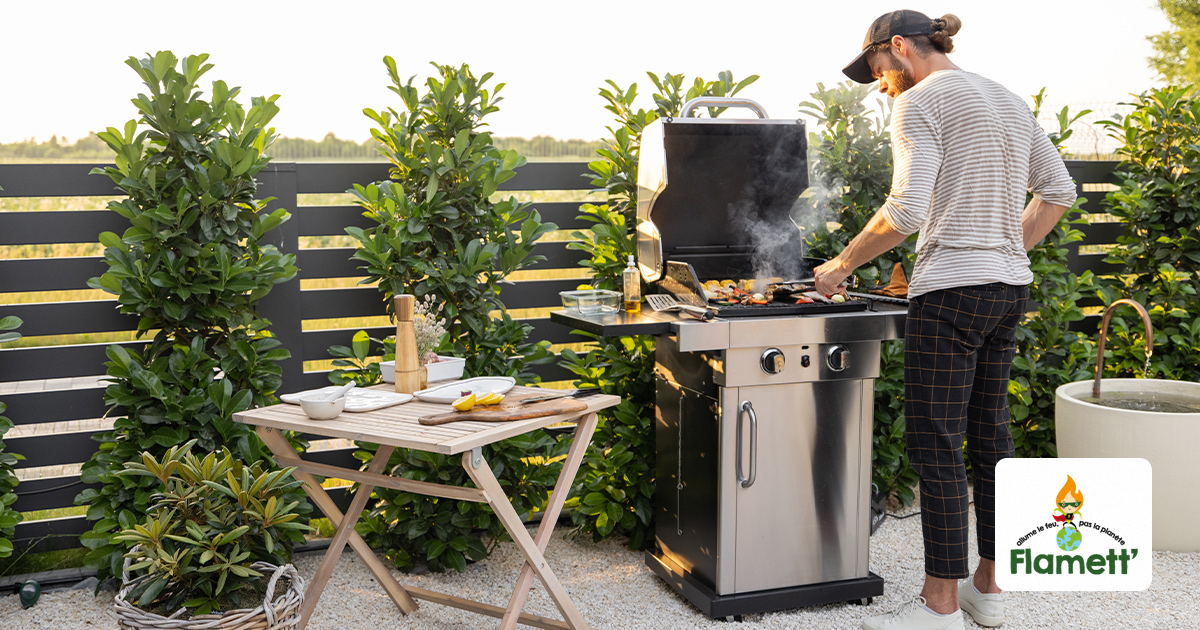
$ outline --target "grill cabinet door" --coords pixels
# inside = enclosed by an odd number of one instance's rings
[[[870,478],[863,478],[863,452],[869,461],[869,441],[864,452],[862,439],[870,440],[870,425],[862,419],[864,380],[850,379],[823,382],[725,389],[722,404],[724,424],[732,429],[722,431],[723,439],[730,440],[724,453],[736,453],[737,414],[746,400],[752,404],[757,418],[757,440],[751,445],[749,416],[741,421],[743,478],[748,477],[751,446],[757,446],[755,481],[747,489],[735,482],[736,530],[734,573],[735,592],[747,592],[863,577],[867,576],[865,538],[859,504]],[[736,478],[736,456],[722,471]]]

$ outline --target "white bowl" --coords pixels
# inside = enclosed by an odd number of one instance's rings
[[[332,401],[323,400],[319,397],[307,397],[298,399],[300,406],[308,417],[315,420],[328,420],[338,417],[343,411],[347,397],[344,395]]]

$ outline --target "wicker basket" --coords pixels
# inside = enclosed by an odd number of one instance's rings
[[[125,599],[130,589],[128,582],[128,568],[131,562],[127,559],[124,566],[122,587],[115,599],[119,627],[124,630],[254,630],[296,629],[299,625],[305,585],[303,580],[291,564],[278,566],[260,561],[251,565],[253,569],[270,577],[266,592],[267,599],[274,593],[276,584],[281,577],[287,577],[290,581],[287,591],[271,602],[267,601],[253,609],[237,609],[217,614],[198,615],[187,619],[177,618],[187,611],[182,607],[168,618],[141,610]]]

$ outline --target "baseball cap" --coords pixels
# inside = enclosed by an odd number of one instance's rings
[[[874,81],[867,57],[867,51],[871,46],[888,41],[894,36],[928,35],[934,32],[931,19],[923,13],[910,10],[899,10],[884,14],[874,21],[867,32],[861,52],[855,59],[842,70],[845,75],[858,83],[870,83]]]

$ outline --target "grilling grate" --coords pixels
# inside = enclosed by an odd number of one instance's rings
[[[705,306],[715,311],[717,317],[755,317],[853,312],[867,310],[868,304],[865,300],[851,299],[843,303],[825,303],[797,304],[785,302],[772,302],[762,305],[724,305],[710,304],[704,297],[702,285],[692,265],[682,261],[666,261],[666,273],[660,281],[660,287],[676,296],[680,302],[697,306]]]

